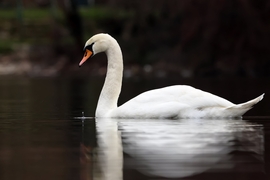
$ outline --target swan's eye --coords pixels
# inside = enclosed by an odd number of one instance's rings
[[[87,49],[91,51],[92,51],[92,48],[94,43],[91,44],[86,46],[85,49]]]

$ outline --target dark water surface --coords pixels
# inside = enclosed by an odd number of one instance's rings
[[[93,116],[103,81],[102,79],[48,78],[0,78],[0,180],[20,179],[35,180],[48,179],[52,180],[77,179],[86,180],[97,179],[124,180],[165,179],[235,179],[247,180],[256,179],[270,179],[270,120],[268,108],[268,92],[269,86],[268,80],[234,80],[215,79],[185,80],[162,79],[152,80],[125,80],[120,100],[120,104],[146,90],[174,84],[188,84],[213,93],[238,103],[254,98],[264,92],[266,93],[265,99],[253,109],[241,120],[209,119],[153,120],[125,120],[82,118],[82,111],[86,117]]]

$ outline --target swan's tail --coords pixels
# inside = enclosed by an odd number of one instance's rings
[[[235,117],[241,116],[249,110],[256,104],[262,100],[264,96],[264,93],[258,97],[247,102],[235,105],[228,108],[225,110],[229,110],[233,115]]]

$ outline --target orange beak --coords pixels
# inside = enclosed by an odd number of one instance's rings
[[[80,62],[79,65],[80,66],[87,60],[90,58],[93,53],[91,52],[93,51],[91,51],[87,49],[86,48],[84,56]]]

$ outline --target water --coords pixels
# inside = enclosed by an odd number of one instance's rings
[[[21,179],[58,179],[82,179],[108,179],[112,180],[123,179],[127,180],[162,179],[242,179],[246,180],[257,179],[269,179],[270,167],[270,132],[270,119],[268,115],[268,102],[266,88],[267,81],[261,80],[235,80],[231,81],[223,80],[164,80],[124,81],[120,102],[124,102],[137,94],[146,90],[173,84],[191,84],[229,99],[233,99],[236,103],[248,100],[264,92],[267,97],[245,116],[243,120],[207,119],[203,120],[197,119],[167,120],[128,120],[98,119],[90,118],[94,113],[99,92],[103,82],[96,79],[52,78],[0,78],[0,180]]]

